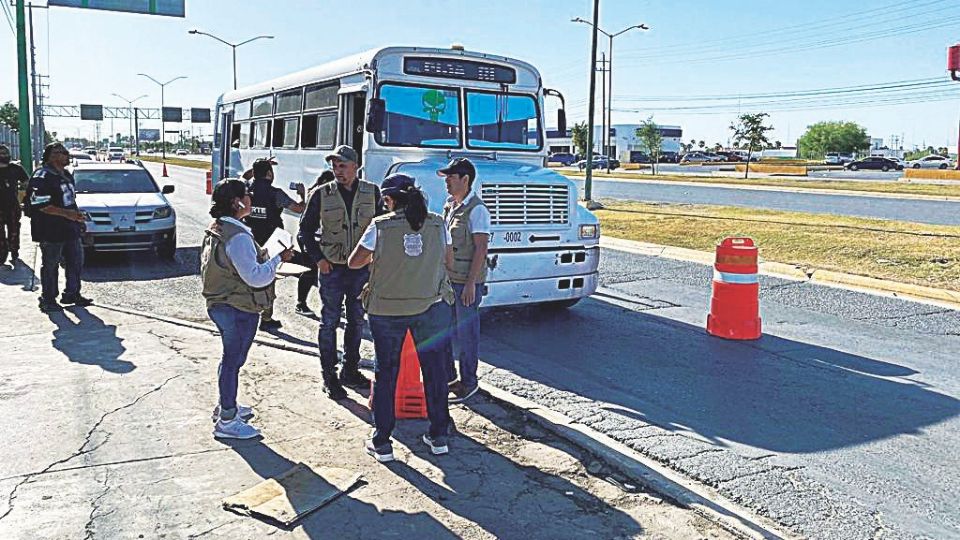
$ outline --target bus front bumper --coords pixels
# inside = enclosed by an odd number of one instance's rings
[[[596,291],[598,284],[599,246],[577,247],[559,247],[554,250],[530,252],[519,251],[507,252],[498,250],[488,256],[489,266],[485,293],[481,307],[494,307],[571,300],[587,297]]]

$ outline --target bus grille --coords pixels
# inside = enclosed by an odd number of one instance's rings
[[[567,185],[522,184],[498,184],[484,183],[481,188],[481,197],[491,213],[491,225],[564,225],[569,223],[569,190]]]

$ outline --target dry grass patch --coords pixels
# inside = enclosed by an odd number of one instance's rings
[[[760,247],[761,258],[768,260],[952,290],[960,292],[960,227],[928,225],[852,217],[702,205],[670,205],[604,200],[605,209],[598,212],[604,235],[631,240],[709,251],[725,236],[745,236],[753,238]]]
[[[136,158],[146,162],[153,162],[160,163],[164,161],[169,165],[173,165],[200,169],[207,170],[211,170],[211,161],[199,161],[173,157],[168,156],[165,160],[160,156],[144,156],[142,155]]]

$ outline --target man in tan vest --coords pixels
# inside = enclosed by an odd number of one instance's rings
[[[319,271],[319,289],[322,305],[318,341],[325,395],[333,399],[344,399],[347,395],[344,386],[367,387],[370,381],[358,371],[364,312],[359,297],[369,277],[368,268],[352,269],[347,267],[347,259],[371,221],[379,212],[381,205],[380,191],[378,185],[358,179],[358,154],[352,147],[342,145],[326,156],[336,179],[313,190],[301,220],[299,237],[307,253]],[[347,321],[344,334],[343,365],[338,378],[336,368],[338,362],[336,334],[345,303]]]
[[[445,178],[447,190],[450,195],[444,207],[444,218],[452,239],[454,258],[449,274],[456,296],[452,332],[452,346],[453,352],[448,365],[449,390],[453,395],[449,402],[459,403],[472,396],[478,389],[477,372],[479,356],[480,319],[478,311],[484,288],[487,266],[487,252],[490,230],[490,213],[480,197],[472,191],[477,172],[473,164],[468,158],[455,158],[444,168],[436,172]],[[459,381],[454,364],[454,359],[459,360]]]

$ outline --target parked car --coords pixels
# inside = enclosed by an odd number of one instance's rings
[[[84,152],[92,156],[96,156],[97,152],[97,151],[96,147],[92,146],[88,146],[88,147],[83,148],[83,152]]]
[[[680,163],[699,163],[712,162],[715,160],[707,154],[702,152],[689,152],[681,156]]]
[[[744,161],[746,156],[741,156],[739,153],[731,151],[720,151],[716,154],[724,157],[726,162],[739,162]]]
[[[177,149],[175,153],[177,155],[181,155],[185,156],[188,155],[188,151],[185,149],[184,149],[180,148],[182,149]]]
[[[679,153],[672,151],[662,151],[658,156],[658,163],[678,163],[680,159]]]
[[[605,156],[594,156],[592,167],[594,169],[608,168],[608,159],[609,161],[609,168],[614,169],[619,168],[621,165],[619,160],[615,158],[608,158]],[[586,168],[587,160],[582,160],[577,163],[578,169],[582,171]]]
[[[875,156],[871,156],[853,161],[845,165],[846,169],[855,171],[860,169],[869,170],[881,170],[885,172],[891,170],[903,170],[903,165],[885,157]]]
[[[929,155],[919,159],[906,162],[905,166],[916,169],[924,168],[945,169],[950,169],[955,168],[955,164],[953,161],[946,157],[938,155]]]
[[[141,166],[130,164],[91,163],[78,165],[73,171],[76,183],[77,204],[86,217],[86,229],[83,235],[84,248],[94,251],[141,251],[156,250],[159,256],[166,259],[174,259],[177,244],[176,215],[166,195],[174,192],[174,185],[166,185],[160,188],[147,170]]]
[[[107,160],[109,161],[118,160],[122,161],[124,158],[124,152],[123,148],[117,147],[110,147],[107,152]]]
[[[571,153],[560,152],[549,155],[548,162],[559,163],[565,166],[569,166],[573,164],[576,160],[575,156]]]

